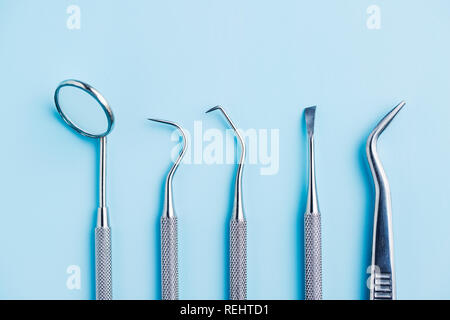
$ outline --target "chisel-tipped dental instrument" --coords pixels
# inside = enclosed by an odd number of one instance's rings
[[[314,106],[305,109],[304,113],[308,138],[308,144],[309,180],[307,206],[304,217],[305,265],[305,300],[322,300],[322,260],[321,237],[321,216],[318,204],[315,173],[315,160],[314,137],[314,127],[316,107]]]

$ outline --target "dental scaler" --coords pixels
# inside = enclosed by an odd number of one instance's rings
[[[231,217],[230,224],[229,263],[229,296],[230,300],[247,300],[247,225],[243,210],[242,197],[242,174],[245,156],[245,143],[240,133],[228,115],[221,106],[217,106],[207,111],[207,113],[216,110],[221,111],[229,124],[233,129],[240,143],[241,149],[241,153],[236,175],[235,184],[234,208]]]
[[[178,230],[177,219],[173,205],[173,198],[172,183],[173,177],[187,149],[187,139],[184,130],[177,124],[170,121],[155,119],[147,119],[149,120],[173,126],[182,134],[183,146],[178,156],[170,170],[167,176],[165,186],[165,192],[164,209],[160,220],[161,244],[161,294],[162,300],[179,300],[179,284],[178,261]]]

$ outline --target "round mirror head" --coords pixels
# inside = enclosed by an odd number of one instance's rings
[[[67,80],[60,83],[55,91],[54,99],[57,111],[65,122],[72,128],[82,135],[93,138],[100,138],[109,134],[112,129],[114,121],[114,116],[108,103],[104,97],[94,88],[87,84],[77,80]]]

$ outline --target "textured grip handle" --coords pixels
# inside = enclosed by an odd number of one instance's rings
[[[382,273],[377,271],[372,273],[371,281],[372,281],[371,295],[370,296],[371,300],[396,300],[393,283],[393,278],[391,273]]]
[[[322,300],[322,261],[321,238],[321,217],[320,213],[306,213],[304,222],[305,234],[305,296],[306,300]]]
[[[111,229],[106,227],[99,227],[95,229],[95,246],[96,288],[96,300],[112,300],[112,271],[111,248]]]
[[[230,300],[247,300],[247,230],[246,221],[235,220],[231,220],[230,225],[230,259],[229,263],[230,271]]]
[[[163,300],[178,300],[179,296],[178,281],[178,236],[177,221],[176,217],[168,218],[163,217],[161,220],[161,275],[162,297]]]

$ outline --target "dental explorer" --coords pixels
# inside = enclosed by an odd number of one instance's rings
[[[176,160],[168,173],[165,184],[165,194],[164,207],[160,222],[161,250],[161,296],[163,300],[179,300],[178,269],[178,236],[177,217],[176,217],[173,205],[173,198],[172,183],[173,177],[187,149],[187,138],[183,129],[176,123],[169,121],[157,119],[147,119],[149,120],[173,126],[178,129],[181,134],[183,142],[183,146]]]
[[[241,153],[236,175],[235,184],[235,191],[233,212],[230,221],[230,225],[229,234],[230,238],[229,249],[229,296],[230,300],[247,300],[247,227],[246,220],[244,215],[242,199],[242,175],[245,156],[245,143],[240,133],[224,109],[220,106],[216,106],[205,112],[208,113],[217,110],[221,111],[225,117],[227,121],[234,131],[240,143],[241,149]]]
[[[386,115],[377,125],[368,138],[366,146],[366,152],[372,175],[374,181],[375,193],[374,219],[372,252],[370,286],[370,300],[396,300],[396,288],[394,268],[392,218],[391,197],[389,183],[381,162],[377,152],[377,142],[380,135],[404,106],[406,102],[401,102]]]
[[[308,159],[309,165],[309,180],[306,212],[304,216],[304,237],[305,247],[304,251],[305,257],[305,300],[322,300],[322,259],[321,236],[321,216],[318,204],[315,173],[314,129],[316,106],[305,108],[304,114],[308,137],[308,145],[309,155]]]
[[[114,117],[111,109],[105,98],[95,89],[86,83],[76,80],[67,80],[60,83],[55,91],[54,98],[55,105],[58,112],[67,125],[83,136],[94,138],[99,140],[100,157],[99,166],[99,203],[97,213],[97,224],[95,230],[95,266],[96,300],[112,300],[112,271],[111,248],[111,231],[108,220],[108,209],[106,203],[106,136],[111,132],[114,122]],[[60,95],[62,88],[71,87],[80,89],[91,96],[99,104],[106,116],[107,120],[107,126],[106,130],[99,134],[95,134],[88,132],[75,124],[72,121],[63,111],[60,104]]]

